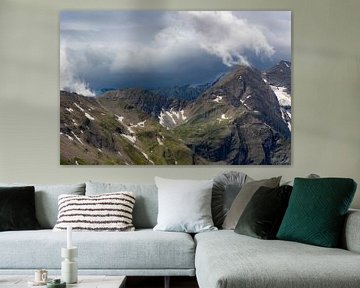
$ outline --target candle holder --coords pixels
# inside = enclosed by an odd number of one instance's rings
[[[64,259],[61,264],[61,279],[68,284],[78,283],[77,282],[78,274],[77,263],[75,260],[75,256],[76,258],[78,254],[78,250],[77,247],[72,247],[70,248],[61,248],[61,255]]]

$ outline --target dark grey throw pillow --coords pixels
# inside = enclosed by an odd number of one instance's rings
[[[244,173],[235,171],[227,171],[218,174],[214,179],[214,183],[212,191],[212,197],[211,208],[212,216],[214,224],[217,228],[221,228],[224,221],[225,217],[238,193],[243,185],[245,183],[252,180],[251,178]]]
[[[32,186],[28,186],[26,187],[0,187],[0,231],[25,230],[31,230],[40,228],[35,212],[35,188]]]
[[[260,187],[253,196],[242,214],[236,226],[235,231],[236,233],[262,239],[275,239],[288,205],[289,200],[292,189],[292,186],[285,185],[277,188]]]
[[[35,186],[35,203],[36,217],[42,229],[52,229],[56,223],[58,214],[58,197],[63,194],[85,195],[85,183],[77,184],[61,184],[57,185],[49,184],[35,184],[13,183],[0,183],[0,187],[16,187]]]
[[[236,197],[233,202],[224,220],[222,227],[227,230],[234,230],[239,219],[252,197],[261,186],[272,188],[279,187],[280,179],[281,181],[281,176],[277,177],[273,177],[273,178],[254,181],[249,182],[244,184]]]

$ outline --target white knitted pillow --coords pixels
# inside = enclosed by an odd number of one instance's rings
[[[133,231],[134,227],[132,221],[132,213],[135,202],[135,197],[133,192],[129,192],[119,192],[88,196],[68,195],[64,194],[59,196],[58,201],[58,217],[57,222],[54,228],[55,231],[66,230],[68,225],[72,226],[73,231]]]

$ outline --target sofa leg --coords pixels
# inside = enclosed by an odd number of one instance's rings
[[[164,276],[164,288],[170,288],[170,276]]]

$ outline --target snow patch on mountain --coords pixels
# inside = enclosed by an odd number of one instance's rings
[[[286,92],[286,88],[284,87],[279,87],[271,85],[270,86],[271,88],[277,97],[280,105],[284,107],[291,107],[291,96]]]
[[[214,98],[213,101],[213,102],[220,103],[222,101],[223,97],[221,96],[216,96],[215,100]]]
[[[246,98],[245,100],[241,99],[240,100],[241,104],[245,106],[248,110],[252,110],[252,108],[244,102],[248,99]]]
[[[181,115],[181,118],[184,122],[187,118],[184,113],[184,110],[182,110],[180,111]]]
[[[145,126],[145,124],[146,120],[145,120],[141,122],[139,122],[136,124],[129,126],[132,128],[138,128],[136,127],[144,128]]]
[[[279,87],[271,85],[270,86],[271,88],[275,94],[278,99],[278,101],[280,105],[280,109],[282,117],[284,121],[288,126],[288,127],[291,132],[291,95],[286,92],[286,87],[279,86]]]
[[[288,127],[291,132],[291,113],[283,107],[280,107],[280,112],[281,110],[282,117],[284,121],[288,126]]]
[[[126,117],[120,116],[119,116],[115,114],[116,120],[121,123],[123,123],[123,121],[125,118]]]
[[[60,135],[63,135],[69,139],[67,140],[74,141],[74,138],[67,134],[65,134],[61,132],[60,131]]]
[[[164,145],[164,144],[160,138],[158,137],[157,136],[157,140],[159,144],[160,145]]]
[[[153,165],[155,165],[155,164],[149,157],[145,152],[141,151],[141,152],[146,159]]]
[[[159,124],[168,129],[172,128],[186,121],[187,118],[185,114],[184,110],[175,111],[172,107],[169,111],[163,109],[158,117],[159,121]]]
[[[222,114],[220,118],[218,118],[216,119],[220,122],[224,120],[228,120],[232,118],[225,115],[227,114]]]
[[[74,106],[75,106],[82,112],[86,111],[79,105],[80,104],[75,103],[74,102]]]
[[[125,127],[131,135],[136,134],[136,131],[132,128],[144,128],[146,120],[136,123],[138,124],[134,124],[130,123],[129,125],[126,125],[124,122],[125,118],[124,116],[120,116],[116,114],[115,113],[116,120],[125,126]],[[128,136],[131,137],[135,137],[133,136]],[[125,135],[124,133],[123,135]]]
[[[84,144],[80,138],[81,137],[79,137],[72,131],[71,130],[71,134],[75,137],[77,141],[80,141],[78,142],[82,145],[84,145]]]
[[[137,137],[135,136],[133,136],[125,134],[120,134],[120,135],[128,140],[133,143],[135,143],[137,139]]]
[[[85,113],[85,117],[92,121],[96,120],[95,119],[95,118],[86,112]]]

